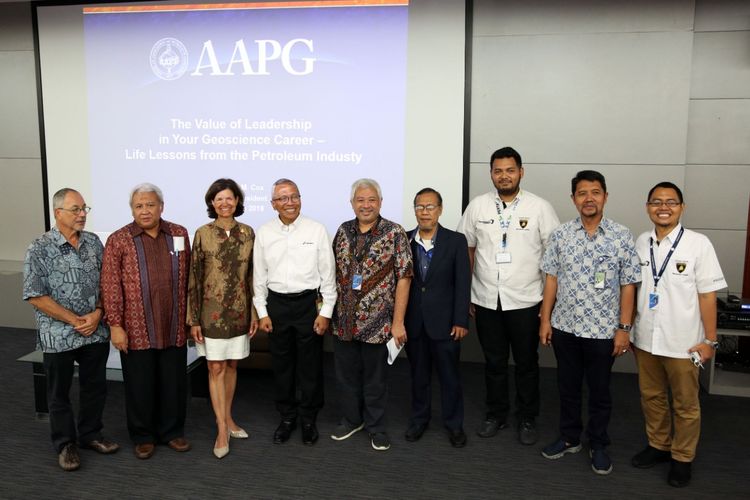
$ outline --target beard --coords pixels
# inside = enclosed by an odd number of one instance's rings
[[[497,188],[497,191],[500,196],[511,196],[516,194],[519,192],[520,188],[519,184],[517,184],[507,188]]]

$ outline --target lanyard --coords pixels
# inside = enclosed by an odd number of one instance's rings
[[[356,250],[357,244],[360,236],[363,236],[359,232],[355,221],[354,234],[354,244],[350,250],[356,262],[357,262],[360,267],[365,256],[369,254],[369,251],[373,241],[373,231],[378,227],[381,220],[380,215],[376,222],[364,236],[364,243],[358,253]]]
[[[653,238],[650,238],[650,261],[654,283],[654,288],[655,290],[664,272],[671,257],[680,241],[682,236],[684,232],[684,227],[681,227],[679,232],[662,265],[657,275],[656,268],[654,253],[653,248]]]
[[[495,201],[498,217],[499,223],[499,227],[502,232],[502,238],[501,245],[504,250],[507,246],[507,231],[510,226],[510,222],[520,200],[518,194],[512,203],[511,202],[510,209],[511,211],[506,221],[503,217],[503,211],[504,211],[501,207],[496,196]]]

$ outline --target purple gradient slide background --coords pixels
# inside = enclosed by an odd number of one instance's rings
[[[84,16],[89,128],[93,202],[96,212],[92,231],[110,232],[131,220],[126,204],[130,188],[143,181],[159,184],[165,195],[165,218],[186,225],[190,231],[207,221],[203,197],[210,183],[218,177],[231,177],[247,188],[246,213],[239,220],[256,227],[275,216],[269,202],[272,182],[283,176],[297,181],[303,196],[303,213],[324,222],[332,234],[342,221],[354,218],[349,202],[350,184],[359,177],[373,177],[383,186],[383,216],[400,220],[404,163],[404,135],[408,7],[360,7],[356,8],[326,8],[90,14]],[[211,39],[222,71],[231,59],[236,41],[243,39],[254,71],[258,68],[256,40],[269,39],[284,43],[297,38],[313,40],[313,54],[300,44],[293,49],[291,65],[300,71],[304,57],[315,57],[313,73],[302,76],[289,75],[278,60],[268,62],[269,75],[242,76],[242,64],[233,64],[234,76],[209,76],[211,69],[202,69],[203,76],[191,76],[198,62],[204,42]],[[150,160],[126,159],[126,151],[192,151],[197,154],[201,149],[211,152],[234,150],[301,153],[332,152],[362,154],[361,163],[251,160]],[[188,52],[188,69],[180,79],[160,80],[151,69],[149,57],[154,43],[167,36],[181,40]],[[311,121],[311,130],[200,130],[195,127],[195,119],[264,121],[269,119]],[[224,136],[286,136],[313,137],[315,144],[298,146],[216,146],[199,144],[203,133]],[[176,145],[172,139],[172,134],[198,137],[198,145]],[[173,117],[194,123],[190,130],[172,128]],[[159,136],[169,136],[171,144],[159,144]]]

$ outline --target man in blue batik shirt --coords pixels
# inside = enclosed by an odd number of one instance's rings
[[[65,187],[53,195],[55,227],[32,242],[27,251],[24,268],[23,299],[34,305],[37,324],[37,349],[43,350],[43,362],[46,376],[51,438],[57,452],[60,467],[68,471],[75,470],[81,465],[77,445],[105,454],[114,453],[120,446],[101,437],[102,416],[106,395],[106,364],[109,353],[109,329],[100,322],[103,314],[99,296],[99,280],[102,261],[103,245],[95,234],[83,230],[89,210],[79,192]],[[79,365],[80,407],[76,423],[69,395],[74,373],[74,361]]]
[[[553,232],[542,260],[541,269],[546,275],[540,321],[540,342],[544,345],[552,344],[557,361],[558,386],[560,397],[560,438],[542,450],[544,458],[556,459],[581,450],[580,436],[583,430],[581,413],[582,401],[582,382],[585,377],[589,391],[587,433],[589,440],[592,471],[602,475],[609,474],[613,467],[605,448],[611,443],[607,431],[612,405],[609,387],[611,368],[615,358],[628,352],[636,285],[641,279],[640,266],[632,235],[627,228],[604,217],[603,209],[607,199],[606,181],[598,171],[580,171],[572,180],[572,199],[580,216],[560,226]]]

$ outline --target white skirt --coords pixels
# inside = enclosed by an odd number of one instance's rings
[[[217,361],[243,359],[249,356],[250,352],[250,337],[246,334],[227,339],[217,339],[204,337],[204,344],[196,343],[196,349],[199,356],[203,356],[210,361]]]

